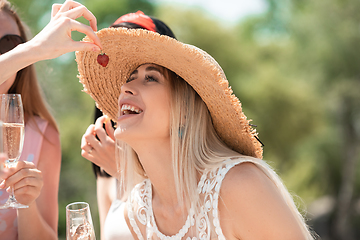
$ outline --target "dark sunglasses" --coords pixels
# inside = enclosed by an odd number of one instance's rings
[[[22,38],[18,35],[9,34],[4,36],[0,39],[0,54],[3,54],[11,50],[17,46],[18,45],[25,42]]]

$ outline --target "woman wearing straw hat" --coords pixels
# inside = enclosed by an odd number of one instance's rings
[[[129,230],[125,222],[124,215],[126,197],[118,191],[119,188],[117,178],[113,178],[94,163],[92,163],[96,179],[97,200],[99,212],[101,239],[111,240],[112,239],[133,239]],[[110,162],[115,162],[115,147],[114,128],[106,116],[102,116],[102,112],[97,108],[95,108],[95,124],[91,124],[86,131],[82,138],[81,145],[82,151],[81,153],[83,157],[93,162],[101,161],[105,159]],[[140,11],[135,13],[128,13],[118,18],[110,27],[115,28],[122,27],[130,29],[144,29],[177,39],[171,29],[165,23],[158,19],[147,15]],[[106,126],[106,132],[103,126],[104,122]],[[93,146],[89,151],[88,145]]]
[[[181,43],[174,39],[145,30],[109,29],[100,30],[97,34],[109,61],[106,67],[97,63],[98,54],[91,52],[76,52],[80,80],[85,90],[96,102],[99,108],[112,119],[118,121],[115,135],[118,144],[119,168],[123,190],[128,196],[125,217],[134,237],[138,239],[243,239],[313,239],[301,215],[298,211],[290,195],[275,172],[262,159],[262,147],[242,110],[240,102],[232,92],[221,68],[213,58],[201,49]],[[104,165],[105,170],[114,171],[115,164]]]

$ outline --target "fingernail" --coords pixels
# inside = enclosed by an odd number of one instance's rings
[[[3,189],[5,185],[5,181],[3,180],[0,184],[0,189]]]
[[[96,46],[92,48],[92,51],[97,52],[99,52],[101,49],[97,46]]]

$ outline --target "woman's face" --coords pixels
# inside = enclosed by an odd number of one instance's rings
[[[137,68],[130,76],[126,83],[122,86],[119,98],[119,112],[117,128],[115,132],[115,137],[126,142],[130,145],[135,142],[141,139],[151,139],[152,141],[161,140],[170,140],[170,134],[169,129],[170,123],[170,84],[168,79],[162,74],[161,67],[154,64],[144,64]]]
[[[6,35],[11,34],[20,35],[20,32],[18,27],[14,19],[6,13],[4,11],[0,11],[0,38],[1,38]],[[16,74],[15,74],[12,76],[3,83],[0,86],[0,94],[7,93],[10,88],[14,82],[16,77]]]

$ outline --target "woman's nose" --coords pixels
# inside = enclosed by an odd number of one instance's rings
[[[121,86],[121,93],[126,94],[128,94],[135,95],[136,93],[135,87],[132,85],[135,85],[131,83],[133,82],[130,82],[128,83],[123,84],[122,88]]]

